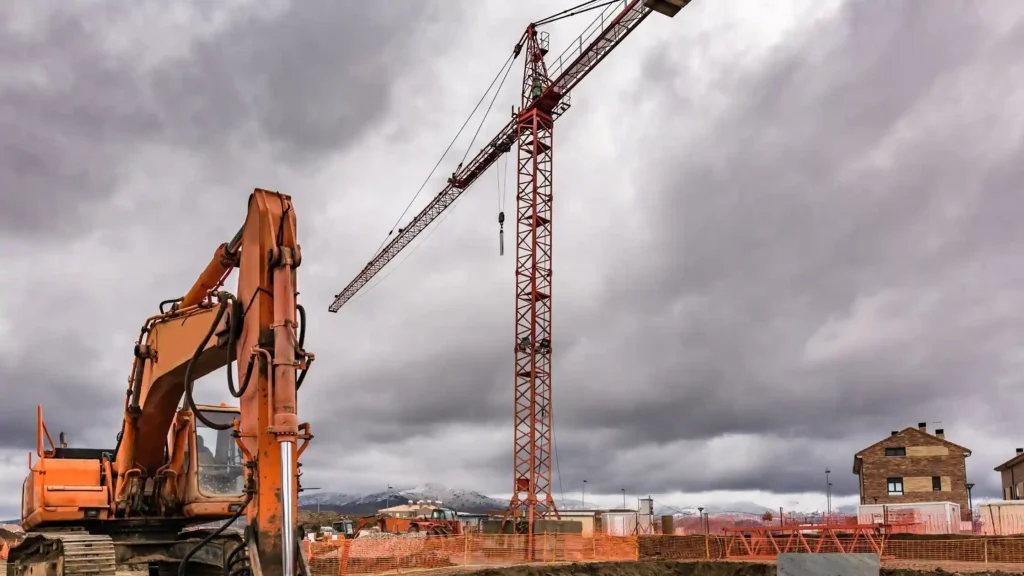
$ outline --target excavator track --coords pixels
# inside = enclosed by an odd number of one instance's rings
[[[6,576],[116,576],[116,556],[113,542],[109,536],[91,534],[87,532],[38,532],[27,534],[23,542],[11,548],[7,561]]]

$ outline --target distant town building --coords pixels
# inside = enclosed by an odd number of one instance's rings
[[[409,501],[408,504],[404,504],[378,510],[378,515],[400,518],[411,518],[430,517],[433,511],[441,507],[441,501],[424,501]]]
[[[917,428],[909,427],[899,431],[892,431],[890,436],[856,453],[854,457],[853,473],[859,477],[860,502],[864,505],[922,502],[951,502],[959,504],[962,519],[970,520],[966,471],[966,458],[971,455],[971,450],[947,440],[943,429],[937,429],[934,435],[928,433],[926,423],[919,423]]]
[[[1017,448],[1016,453],[1014,457],[996,467],[994,470],[1001,473],[1001,479],[1002,491],[1004,500],[1021,500],[1024,495],[1024,448]]]

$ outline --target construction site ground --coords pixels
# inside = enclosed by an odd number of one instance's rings
[[[610,562],[519,565],[478,569],[467,567],[419,572],[425,576],[438,576],[444,574],[457,574],[471,576],[776,576],[776,567],[773,561],[756,562],[736,561],[642,561],[638,562]],[[882,565],[881,576],[952,576],[958,574],[970,574],[974,576],[1003,576],[1024,574],[1024,564],[990,564],[887,561]]]
[[[402,571],[406,574],[414,573],[420,576],[443,576],[453,574],[464,576],[775,576],[776,572],[774,562],[712,561],[642,561],[638,562],[609,562],[520,565],[482,568],[464,567],[416,571]],[[969,574],[973,576],[1003,576],[1024,574],[1024,564],[995,564],[886,561],[881,571],[881,576],[951,576],[959,574]],[[147,576],[147,570],[134,571],[118,571],[116,576]],[[5,562],[0,559],[0,575],[5,573]]]

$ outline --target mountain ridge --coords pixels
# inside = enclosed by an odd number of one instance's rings
[[[502,511],[509,505],[507,500],[488,496],[474,490],[446,487],[432,482],[409,488],[398,488],[361,495],[329,491],[305,493],[299,495],[299,509],[311,511],[332,512],[351,515],[371,515],[384,508],[422,500],[440,502],[442,506],[466,513],[482,513]],[[705,513],[716,515],[760,515],[772,508],[752,502],[738,502],[722,505],[711,505],[704,507]],[[697,507],[675,507],[655,503],[654,515],[695,516],[699,513]],[[554,501],[559,510],[584,510],[583,501],[567,498]],[[836,514],[856,514],[856,506],[845,506],[834,509]],[[603,508],[592,503],[587,502],[586,509]],[[798,511],[798,515],[813,514]],[[637,504],[629,504],[630,509]]]

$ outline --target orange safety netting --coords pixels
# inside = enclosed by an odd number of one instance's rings
[[[312,574],[318,576],[377,574],[471,566],[503,566],[565,562],[660,560],[719,560],[737,557],[729,551],[734,544],[727,536],[711,535],[666,536],[659,535],[623,536],[552,534],[535,536],[533,559],[527,557],[527,537],[523,535],[485,535],[473,533],[460,536],[368,538],[303,543]],[[899,534],[886,537],[879,542],[883,564],[907,562],[926,562],[937,566],[967,564],[1024,564],[1024,537],[948,536],[940,537],[911,534]],[[859,543],[846,551],[873,552],[873,546]],[[804,534],[804,539],[812,550],[817,548],[817,538]],[[820,551],[839,551],[832,543],[825,543]],[[802,545],[789,551],[806,552]]]
[[[444,568],[458,566],[512,565],[533,562],[539,563],[597,561],[637,560],[637,537],[589,536],[562,534],[539,534],[534,537],[533,560],[528,559],[527,537],[523,535],[493,535],[467,534],[462,536],[445,536],[341,539],[332,541],[305,542],[311,570],[315,575],[372,574],[403,570]]]

